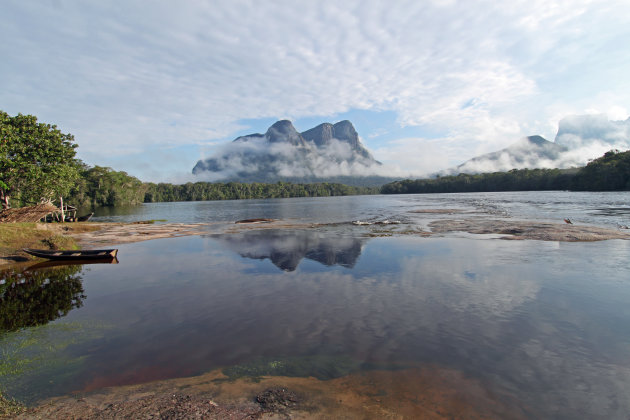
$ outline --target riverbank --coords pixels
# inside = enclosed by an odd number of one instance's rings
[[[0,224],[0,266],[31,261],[33,257],[23,252],[21,248],[54,249],[87,249],[147,240],[200,234],[207,231],[204,224],[183,224],[179,223],[163,224],[155,224],[151,222],[143,222],[139,223],[67,223],[63,224],[39,223],[8,223]]]
[[[22,248],[57,249],[79,249],[79,245],[72,235],[93,232],[100,228],[92,224],[78,223],[52,224],[52,223],[0,223],[0,266],[22,262],[29,261],[32,257],[22,251]]]
[[[44,402],[37,407],[28,409],[16,418],[23,419],[56,418],[90,418],[94,419],[143,418],[179,419],[185,418],[232,419],[308,419],[403,418],[447,419],[454,418],[524,418],[523,409],[511,401],[507,404],[488,391],[478,382],[467,377],[460,371],[430,366],[395,370],[377,370],[351,374],[334,379],[322,380],[311,377],[268,376],[258,377],[228,378],[220,369],[195,377],[181,378],[137,385],[106,388],[97,391],[56,398]]]

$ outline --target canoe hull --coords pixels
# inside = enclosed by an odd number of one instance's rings
[[[30,249],[26,248],[22,250],[31,255],[42,258],[53,260],[104,260],[116,258],[118,249],[90,250],[62,251],[56,250],[48,250]]]

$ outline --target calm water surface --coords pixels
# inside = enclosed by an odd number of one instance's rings
[[[200,374],[213,369],[255,365],[263,361],[312,361],[298,372],[275,372],[328,379],[355,371],[431,365],[457,370],[476,380],[500,400],[507,401],[530,418],[576,418],[627,419],[630,408],[630,242],[617,240],[589,243],[506,241],[485,236],[428,238],[405,236],[369,238],[344,225],[325,229],[255,230],[226,235],[173,238],[119,246],[119,265],[87,265],[62,273],[70,281],[57,280],[59,268],[0,273],[7,308],[23,295],[34,296],[31,284],[38,284],[41,300],[55,309],[52,316],[40,306],[35,308],[40,326],[24,328],[6,322],[0,350],[5,357],[29,361],[21,373],[1,378],[9,395],[31,402],[45,397],[110,386]],[[568,193],[558,193],[554,203],[533,197],[512,201],[512,195],[471,195],[370,197],[346,197],[310,200],[258,200],[235,202],[178,203],[143,206],[137,213],[106,218],[162,218],[183,222],[224,221],[253,217],[322,221],[398,219],[409,224],[424,224],[423,214],[410,212],[419,208],[456,208],[479,215],[524,218],[535,213],[554,221],[556,214],[611,226],[627,222],[628,195],[585,195],[571,201]]]
[[[271,218],[313,223],[329,223],[359,220],[369,221],[396,220],[408,223],[422,222],[423,216],[413,210],[452,209],[472,215],[483,215],[497,217],[511,217],[516,219],[554,221],[562,223],[563,218],[569,218],[575,222],[614,227],[630,225],[630,192],[595,192],[537,191],[525,192],[401,195],[390,195],[254,200],[154,203],[124,208],[100,208],[96,210],[94,221],[116,221],[125,222],[152,219],[159,219],[171,222],[198,223],[224,222],[252,218]]]

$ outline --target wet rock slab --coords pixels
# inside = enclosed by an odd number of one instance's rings
[[[474,218],[469,219],[449,220],[435,220],[428,225],[433,233],[466,232],[476,234],[494,234],[507,235],[501,239],[523,240],[527,239],[532,240],[578,242],[596,241],[614,239],[630,239],[629,232],[588,225],[528,221]]]

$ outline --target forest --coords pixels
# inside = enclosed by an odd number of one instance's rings
[[[580,191],[609,191],[630,190],[630,151],[622,152],[613,150],[590,162],[585,167],[566,169],[516,169],[506,172],[500,172],[476,174],[463,174],[426,179],[408,180],[398,181],[384,185],[381,189],[382,194],[437,193],[516,191],[569,190]]]
[[[266,183],[241,183],[237,182],[219,183],[202,182],[188,183],[179,185],[167,183],[145,183],[125,172],[114,170],[110,168],[97,166],[89,168],[84,167],[74,189],[72,189],[67,201],[78,207],[117,206],[156,202],[223,200],[301,197],[321,197],[366,194],[375,194],[379,192],[379,188],[369,187],[357,187],[334,183],[322,183],[296,184],[288,182]]]

